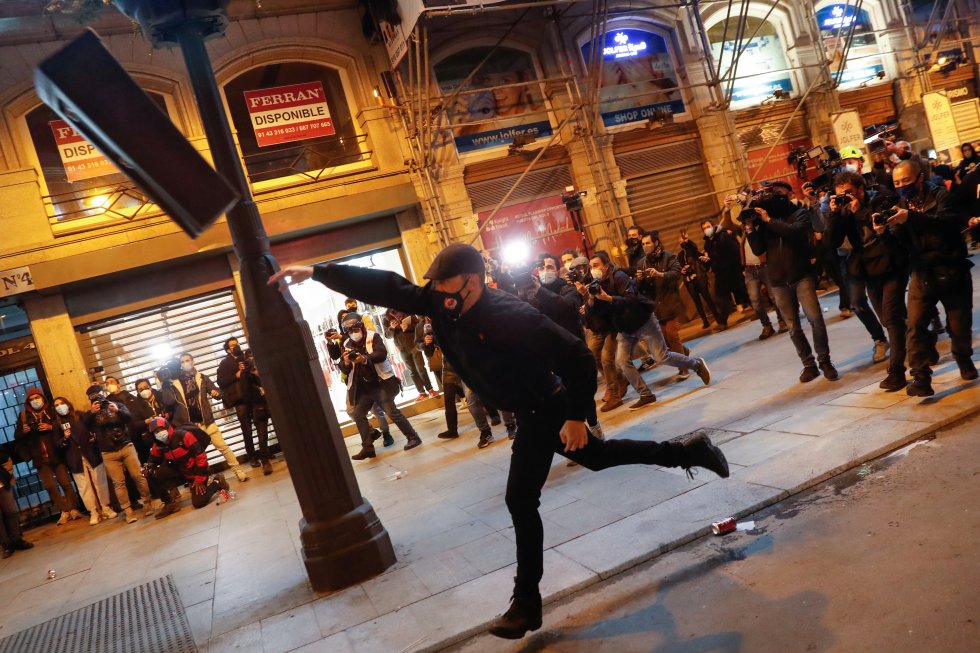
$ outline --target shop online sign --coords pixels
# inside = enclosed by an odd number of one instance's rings
[[[118,169],[89,142],[63,120],[52,120],[50,124],[61,160],[67,176],[67,181],[74,182],[116,173]]]
[[[311,82],[244,92],[245,98],[251,122],[258,146],[262,147],[332,135],[335,131],[329,111],[322,82]]]

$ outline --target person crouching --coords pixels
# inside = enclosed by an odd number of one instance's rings
[[[209,467],[205,451],[209,443],[206,433],[195,427],[175,429],[164,417],[155,417],[148,423],[148,429],[154,439],[144,473],[165,504],[155,518],[159,520],[181,509],[179,486],[185,482],[190,483],[193,508],[203,508],[221,490],[228,491],[229,485],[220,472],[209,482]]]

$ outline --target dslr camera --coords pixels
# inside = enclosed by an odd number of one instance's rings
[[[568,270],[567,274],[567,278],[570,283],[585,283],[591,278],[591,274],[580,266],[576,266]]]
[[[892,194],[882,194],[876,196],[871,203],[872,216],[871,216],[873,224],[877,226],[884,226],[890,218],[896,214],[899,209],[899,196]]]

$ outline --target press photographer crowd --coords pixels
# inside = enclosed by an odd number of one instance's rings
[[[883,365],[880,388],[917,397],[934,395],[931,379],[940,334],[948,332],[953,357],[965,382],[978,379],[972,356],[972,282],[969,250],[980,243],[980,157],[970,143],[963,143],[958,165],[939,165],[913,152],[910,143],[885,141],[868,157],[859,146],[797,150],[790,156],[800,179],[772,179],[727,197],[719,215],[683,231],[676,243],[667,243],[657,231],[630,226],[623,250],[542,252],[503,264],[448,247],[425,276],[431,284],[409,292],[393,281],[330,279],[311,268],[292,268],[293,282],[311,277],[351,296],[322,337],[346,387],[347,410],[361,439],[354,461],[370,460],[395,442],[390,425],[397,426],[409,451],[424,443],[396,402],[405,384],[414,385],[421,401],[442,395],[446,424],[438,439],[459,439],[459,409],[469,412],[478,433],[476,445],[481,450],[495,441],[493,427],[503,425],[507,438],[514,441],[530,414],[498,395],[496,383],[526,384],[527,396],[537,396],[535,362],[528,357],[526,370],[516,373],[489,359],[481,369],[471,357],[449,352],[471,351],[485,335],[466,332],[466,310],[491,287],[546,316],[568,341],[563,352],[590,352],[602,392],[580,406],[587,441],[606,442],[599,417],[625,405],[632,411],[652,409],[657,399],[642,373],[667,367],[679,382],[695,375],[704,386],[711,383],[710,363],[689,350],[680,336],[688,315],[682,293],[686,293],[703,329],[727,330],[733,317],[760,321],[759,341],[787,332],[801,363],[800,383],[839,379],[817,290],[837,286],[841,319],[856,316],[868,333],[872,363]],[[271,474],[268,440],[270,417],[256,361],[230,337],[214,381],[196,370],[192,356],[186,353],[126,389],[111,375],[87,389],[89,405],[76,408],[66,399],[30,389],[16,429],[17,455],[32,462],[60,515],[59,525],[82,516],[82,504],[92,525],[123,515],[127,523],[138,520],[137,509],[161,519],[181,509],[182,487],[189,488],[190,504],[199,509],[229,487],[222,473],[209,470],[206,450],[213,445],[241,483],[249,479],[215,422],[212,401],[234,410],[241,424],[249,464]],[[3,558],[31,545],[22,538],[9,463],[0,468],[0,507],[4,512]],[[670,464],[723,470],[712,444],[703,441],[689,458],[677,453]],[[442,302],[432,311],[420,310],[426,291]],[[464,285],[449,291],[442,286],[459,276]],[[629,456],[610,464],[634,462]]]

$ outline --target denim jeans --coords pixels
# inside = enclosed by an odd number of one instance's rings
[[[877,308],[873,313],[868,301],[868,282],[848,276],[849,297],[851,308],[868,332],[874,341],[885,341],[886,337],[881,320],[885,319]]]
[[[691,370],[698,364],[695,359],[689,356],[669,350],[659,324],[655,316],[651,315],[650,319],[636,331],[631,334],[621,332],[618,336],[618,347],[616,357],[616,363],[636,390],[643,396],[649,395],[651,392],[638,371],[631,363],[631,353],[637,342],[642,341],[646,344],[650,353],[658,364],[663,363],[681,369]]]
[[[587,343],[596,361],[597,367],[602,370],[607,392],[610,397],[618,397],[620,393],[620,375],[617,370],[616,356],[617,352],[617,340],[615,334],[604,334],[589,332]]]
[[[907,344],[910,372],[913,377],[928,380],[931,376],[929,361],[935,341],[928,329],[938,303],[942,303],[947,315],[947,324],[953,357],[960,364],[971,361],[973,352],[972,343],[972,276],[967,269],[958,283],[942,289],[927,286],[920,271],[913,271],[908,290],[908,315]]]
[[[887,333],[889,353],[888,373],[905,374],[907,315],[905,300],[905,290],[908,283],[908,275],[901,275],[868,281],[866,285],[866,292]]]
[[[268,447],[269,410],[267,405],[264,401],[260,403],[242,403],[235,406],[236,413],[241,427],[247,457],[251,460],[256,460],[255,444],[252,437],[253,423],[258,437],[258,459],[267,461],[270,457]]]
[[[791,339],[804,366],[813,366],[817,363],[822,364],[831,363],[827,331],[822,312],[816,292],[816,279],[812,276],[805,276],[794,284],[777,286],[772,287],[775,303],[783,316],[787,316]],[[797,306],[801,307],[811,327],[816,353],[816,361],[801,324]]]
[[[488,419],[488,408],[481,398],[474,393],[470,388],[465,387],[465,396],[468,409],[478,429],[482,433],[489,432],[491,429]],[[516,419],[515,414],[501,409],[499,413],[506,428],[509,431],[516,428]]]
[[[359,395],[350,413],[352,419],[357,426],[362,442],[362,447],[368,451],[374,451],[373,436],[373,430],[368,422],[367,415],[375,403],[380,404],[388,418],[398,426],[399,430],[410,440],[418,437],[417,433],[403,413],[396,406],[394,400],[398,390],[398,383],[393,379],[389,379],[376,386],[359,390]]]
[[[768,315],[770,308],[770,303],[762,291],[763,285],[773,295],[773,288],[767,265],[763,264],[759,266],[746,265],[744,269],[745,283],[752,306],[762,325],[772,327],[772,323]],[[784,319],[777,305],[775,309],[778,321],[783,323]]]

